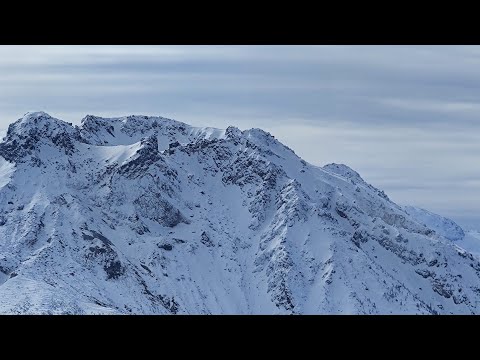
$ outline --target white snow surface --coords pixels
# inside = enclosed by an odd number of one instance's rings
[[[7,161],[2,157],[0,155],[0,189],[9,183],[11,174],[13,173],[15,165],[14,164]]]
[[[11,314],[474,314],[480,313],[480,264],[478,253],[449,240],[451,227],[393,203],[383,192],[368,184],[356,172],[344,165],[330,164],[322,168],[308,164],[269,134],[259,129],[241,131],[233,126],[224,130],[196,127],[161,117],[132,116],[110,119],[88,116],[77,127],[40,112],[28,114],[10,126],[4,142],[0,143],[0,265],[0,313]]]
[[[424,209],[416,207],[409,206],[405,206],[404,208],[406,212],[416,218],[418,222],[424,224],[439,234],[452,241],[459,241],[465,238],[465,234],[462,228],[456,223],[452,220],[433,213]]]
[[[480,256],[480,231],[474,230],[470,230],[466,232],[464,237],[461,241],[457,242],[457,245],[471,253],[477,256]]]

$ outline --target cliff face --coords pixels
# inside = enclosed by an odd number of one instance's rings
[[[30,113],[10,126],[4,142],[0,144],[0,313],[252,314],[326,313],[381,314],[395,313],[460,314],[480,313],[480,263],[478,257],[450,242],[452,231],[445,233],[426,214],[396,205],[383,192],[368,184],[356,172],[344,165],[331,164],[321,168],[308,164],[269,134],[259,129],[241,131],[233,126],[223,130],[193,127],[170,119],[139,116],[110,119],[87,116],[78,128],[42,113]],[[459,230],[447,222],[449,229]]]

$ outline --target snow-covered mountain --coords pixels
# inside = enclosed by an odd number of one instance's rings
[[[405,206],[404,209],[406,212],[428,227],[432,229],[438,234],[443,236],[448,239],[452,241],[459,241],[464,239],[465,233],[463,229],[456,223],[452,220],[433,213],[427,210],[421,208],[409,206]]]
[[[354,314],[463,314],[480,313],[480,262],[478,257],[451,242],[451,225],[438,227],[436,216],[395,205],[385,193],[366,183],[356,172],[344,165],[331,164],[322,168],[308,164],[269,134],[259,129],[241,131],[233,126],[223,130],[196,127],[161,117],[132,116],[110,119],[87,116],[79,128],[40,112],[28,114],[10,126],[0,149],[0,313],[215,314],[315,314],[331,313]]]

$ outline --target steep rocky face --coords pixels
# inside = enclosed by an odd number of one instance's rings
[[[477,256],[452,243],[449,236],[411,210],[396,205],[381,191],[366,183],[358,173],[344,165],[330,164],[322,168],[308,164],[269,134],[259,129],[242,131],[234,127],[223,130],[196,127],[160,117],[133,116],[111,119],[87,116],[78,128],[42,113],[30,113],[10,126],[4,142],[0,144],[0,313],[61,313],[258,314],[342,313],[365,314],[391,313],[460,314],[480,313],[480,262]]]
[[[43,146],[49,146],[70,156],[75,150],[75,142],[81,140],[78,131],[70,124],[51,117],[48,114],[41,112],[35,113],[28,113],[21,119],[10,125],[4,142],[0,143],[0,156],[11,162],[18,162],[25,161],[26,155],[31,155],[31,161],[35,164],[38,159],[37,155]]]

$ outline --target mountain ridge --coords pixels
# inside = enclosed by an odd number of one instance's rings
[[[321,168],[308,164],[270,134],[260,129],[240,130],[234,126],[226,129],[202,128],[160,117],[130,116],[110,119],[87,115],[77,127],[40,112],[30,113],[10,125],[0,149],[0,221],[0,313],[32,313],[251,314],[293,314],[316,313],[368,314],[401,313],[478,313],[480,308],[480,262],[477,256],[456,245],[443,235],[390,200],[384,192],[365,182],[357,172],[343,164],[329,164]]]

